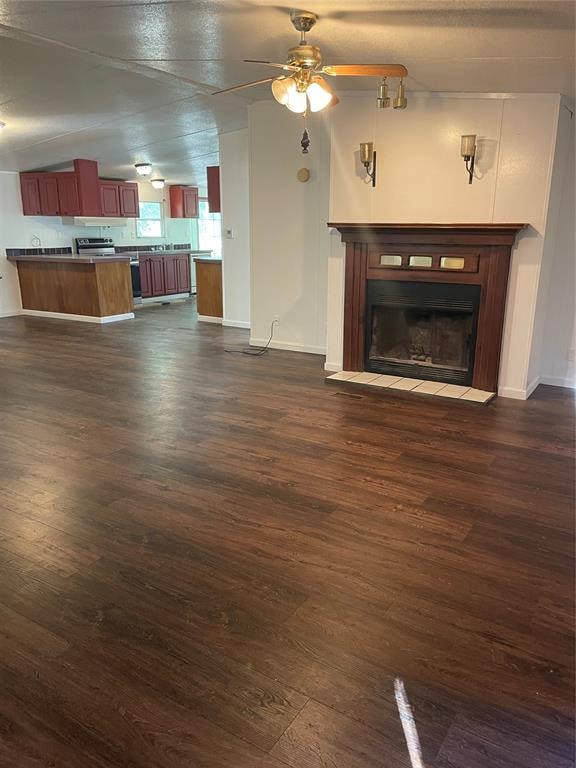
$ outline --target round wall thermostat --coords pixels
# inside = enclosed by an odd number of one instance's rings
[[[297,175],[297,179],[301,182],[307,182],[310,178],[310,173],[309,169],[305,168],[302,168],[298,170]]]

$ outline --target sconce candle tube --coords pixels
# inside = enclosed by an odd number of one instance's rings
[[[360,157],[361,161],[364,166],[368,166],[371,164],[373,156],[373,142],[360,143]]]
[[[476,146],[476,135],[461,135],[461,153],[462,157],[466,157],[470,158],[475,156]]]

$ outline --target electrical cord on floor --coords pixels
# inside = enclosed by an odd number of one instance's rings
[[[250,347],[242,349],[225,349],[224,352],[232,354],[242,354],[255,357],[262,356],[268,352],[270,344],[272,340],[274,331],[274,327],[278,322],[278,320],[274,319],[271,324],[270,329],[270,336],[264,347]]]

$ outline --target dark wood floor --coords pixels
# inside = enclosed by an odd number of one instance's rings
[[[101,327],[24,317],[0,320],[0,766],[14,768],[457,768],[566,768],[573,765],[573,399],[566,390],[542,387],[527,403],[499,399],[487,406],[323,383],[322,358],[276,351],[259,359],[223,351],[246,341],[246,332],[196,324],[189,304],[143,309],[135,321]],[[395,696],[404,688],[418,736],[398,695],[412,754],[411,762]]]

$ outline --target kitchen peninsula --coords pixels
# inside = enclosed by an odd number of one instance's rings
[[[91,255],[57,254],[8,254],[8,260],[17,265],[22,302],[23,314],[102,323],[134,318],[129,254]]]

